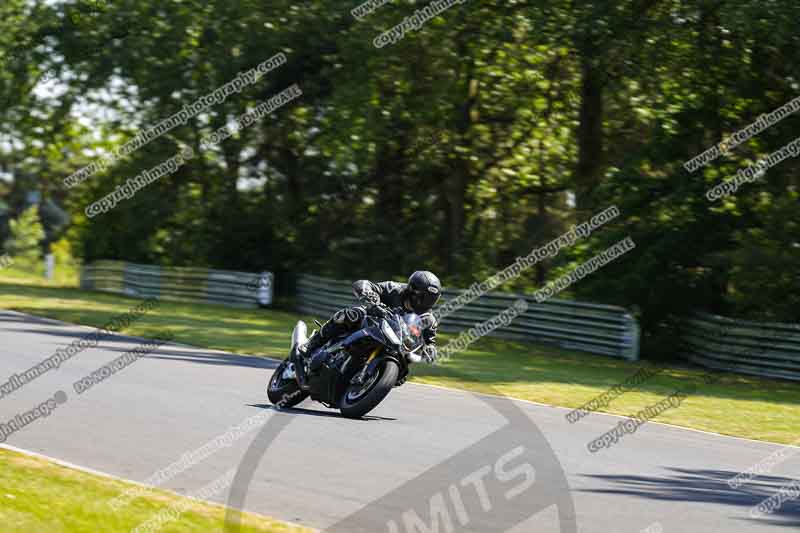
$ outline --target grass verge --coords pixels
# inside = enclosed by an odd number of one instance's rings
[[[202,533],[223,531],[225,510],[223,506],[185,499],[168,492],[156,490],[131,502],[126,508],[112,512],[107,503],[125,490],[134,487],[128,483],[67,468],[39,458],[0,448],[0,521],[3,532],[14,533],[46,532],[61,533],[128,532],[168,509],[187,506],[177,520],[164,524],[161,533]],[[241,517],[241,533],[311,533],[312,530],[279,522],[259,515],[243,513]]]
[[[473,391],[500,394],[543,403],[575,408],[601,394],[649,363],[633,364],[622,360],[520,343],[484,338],[443,364],[435,366],[417,365],[412,369],[412,381]],[[616,399],[602,411],[622,415],[631,415],[660,401],[673,392],[698,384],[697,392],[676,408],[668,410],[654,420],[661,422],[728,435],[781,443],[796,443],[800,417],[800,387],[792,382],[728,374],[713,385],[702,385],[703,370],[676,365]],[[241,310],[212,305],[162,302],[158,307],[133,324],[124,333],[148,337],[162,331],[171,331],[176,342],[245,354],[283,358],[287,352],[292,328],[300,315],[272,310]],[[0,272],[0,307],[91,326],[103,326],[111,316],[125,312],[138,302],[133,298],[70,288],[21,284],[15,279],[4,278]],[[443,335],[442,345],[451,337]]]

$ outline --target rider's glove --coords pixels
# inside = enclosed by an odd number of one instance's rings
[[[372,305],[368,310],[369,313],[380,318],[385,318],[392,315],[391,310],[385,305],[379,302],[379,303]]]
[[[380,304],[380,298],[378,294],[371,291],[367,291],[360,296],[360,300],[365,304],[369,306],[374,306]]]
[[[427,345],[421,350],[421,354],[425,362],[432,364],[436,361],[437,355],[437,350],[436,346],[432,345]]]

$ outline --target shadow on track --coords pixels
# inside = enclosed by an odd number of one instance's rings
[[[296,407],[289,408],[277,409],[273,404],[247,404],[248,406],[253,407],[270,410],[280,413],[335,418],[347,421],[359,422],[368,421],[396,421],[396,418],[385,417],[370,415],[365,416],[360,419],[353,419],[345,417],[338,412],[332,411],[320,411]]]
[[[663,476],[611,475],[584,475],[586,477],[607,482],[613,487],[597,489],[581,489],[580,492],[593,493],[630,495],[648,499],[689,502],[703,502],[741,507],[742,514],[739,518],[777,526],[796,527],[800,524],[800,501],[796,500],[784,502],[781,507],[771,514],[757,520],[750,517],[749,510],[775,494],[784,486],[792,482],[791,478],[776,476],[761,475],[735,489],[728,486],[728,481],[736,476],[739,472],[723,470],[666,468],[671,474]]]

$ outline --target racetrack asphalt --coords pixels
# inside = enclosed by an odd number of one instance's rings
[[[253,469],[242,508],[324,531],[435,531],[457,531],[564,532],[559,514],[567,501],[574,505],[575,530],[582,533],[651,532],[786,532],[800,529],[800,500],[787,501],[769,516],[753,518],[749,510],[800,476],[800,453],[795,450],[769,472],[734,490],[726,481],[785,447],[650,423],[606,449],[591,454],[586,444],[616,426],[622,418],[595,413],[571,425],[565,418],[567,409],[513,400],[510,411],[488,396],[409,383],[397,389],[365,420],[345,420],[337,412],[307,400],[296,409],[278,411],[268,404],[265,388],[276,361],[172,344],[163,346],[79,395],[72,384],[144,341],[131,337],[113,335],[0,399],[0,422],[4,423],[64,390],[68,399],[53,412],[7,437],[7,444],[139,483],[253,416],[264,413],[268,424],[280,423],[256,462],[242,462],[260,430],[253,430],[167,481],[161,487],[187,495],[214,481],[231,468]],[[93,329],[0,310],[0,383],[40,362]],[[549,491],[558,505],[539,511],[524,492]],[[563,468],[567,489],[555,483]],[[227,490],[210,500],[226,504]]]

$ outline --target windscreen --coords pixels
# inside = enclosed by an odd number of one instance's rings
[[[408,313],[401,318],[400,323],[403,330],[403,347],[408,351],[412,351],[423,343],[422,330],[422,323],[420,317],[414,313]]]

